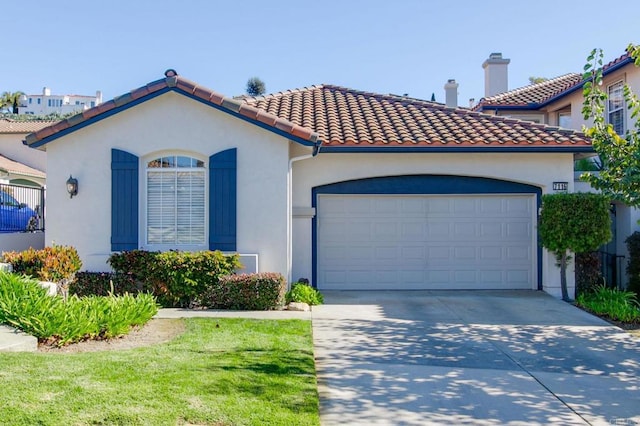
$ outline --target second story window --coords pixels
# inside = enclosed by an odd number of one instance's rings
[[[558,113],[558,126],[562,128],[568,129],[572,129],[571,110],[569,109],[565,109],[559,112]]]
[[[611,124],[615,132],[619,135],[624,135],[625,130],[624,125],[624,105],[623,86],[623,82],[621,81],[608,87],[608,94],[607,111],[608,123]]]

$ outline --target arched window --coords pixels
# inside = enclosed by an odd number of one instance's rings
[[[205,225],[206,211],[205,190],[206,178],[204,161],[191,157],[175,155],[156,158],[146,163],[146,245],[203,245],[207,242]]]

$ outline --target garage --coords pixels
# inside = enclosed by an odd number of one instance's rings
[[[537,195],[530,193],[390,194],[342,193],[323,193],[316,194],[317,285],[319,289],[333,290],[453,289],[537,289],[537,248],[535,226],[537,207]]]

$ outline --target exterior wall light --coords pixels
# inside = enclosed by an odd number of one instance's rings
[[[70,198],[73,198],[73,196],[77,195],[78,191],[78,180],[70,175],[69,179],[66,182],[66,186],[68,194],[69,192]]]

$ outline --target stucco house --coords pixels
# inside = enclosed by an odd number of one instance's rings
[[[593,124],[583,118],[582,111],[584,98],[582,92],[584,83],[581,73],[568,73],[543,82],[507,91],[507,68],[509,60],[504,58],[498,53],[491,56],[483,65],[485,69],[485,95],[474,108],[478,112],[578,130]],[[640,68],[636,66],[629,53],[625,53],[603,66],[603,76],[602,89],[609,97],[605,112],[607,120],[618,134],[624,135],[627,130],[635,128],[635,121],[625,103],[623,95],[623,88],[625,84],[635,93],[640,93]],[[626,274],[626,260],[628,252],[625,242],[626,238],[639,228],[640,211],[615,201],[612,205],[612,225],[613,240],[601,249],[603,268],[603,272],[608,282],[614,285],[625,286],[627,281]],[[579,181],[580,172],[575,172],[575,191],[587,192],[594,191],[587,183]],[[576,69],[581,69],[581,64],[577,64]]]
[[[554,182],[564,182],[572,192],[574,158],[593,152],[589,141],[579,132],[490,115],[402,96],[374,94],[330,85],[319,85],[258,97],[237,99],[226,97],[168,70],[165,77],[26,137],[26,145],[48,152],[48,223],[45,242],[76,246],[87,270],[108,270],[107,257],[116,250],[217,249],[256,258],[259,271],[281,272],[289,281],[304,277],[320,289],[542,289],[559,296],[559,275],[554,258],[537,243],[537,218],[542,194],[553,192]],[[70,198],[64,185],[70,175],[78,180],[78,194]]]

